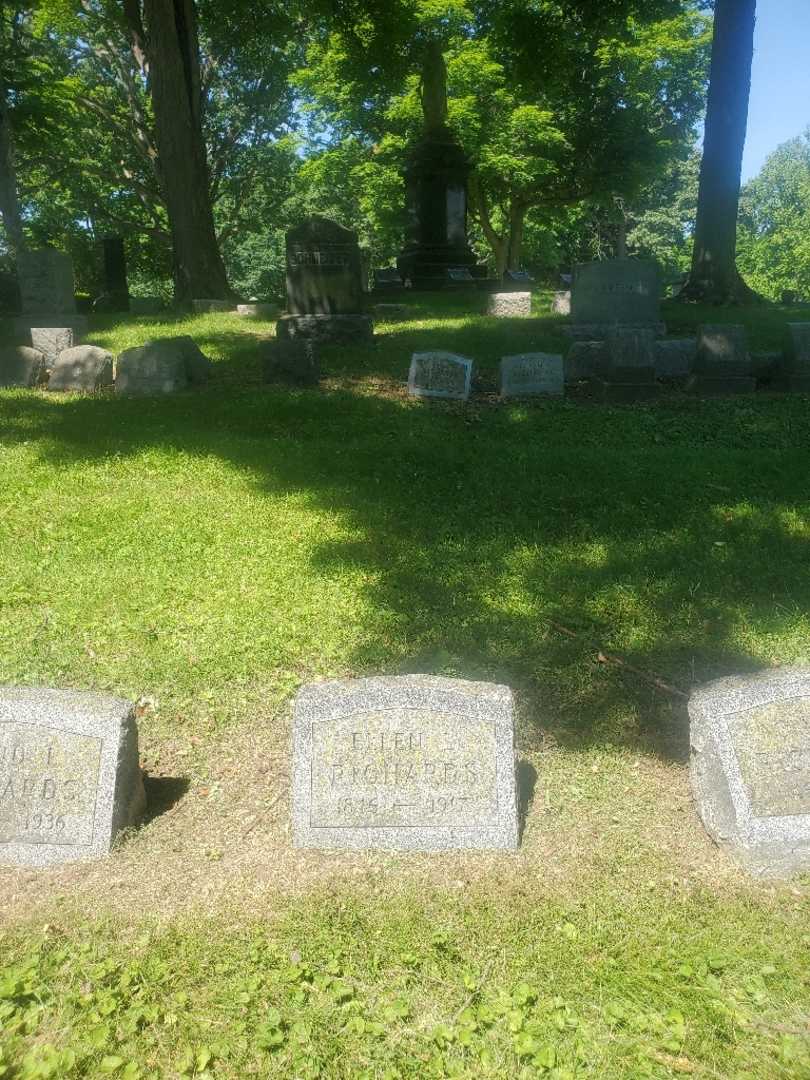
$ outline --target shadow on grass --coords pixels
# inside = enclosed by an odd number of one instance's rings
[[[188,778],[172,777],[154,777],[147,774],[144,779],[147,809],[144,819],[143,824],[147,824],[171,810],[182,800],[190,789],[191,783]]]
[[[368,624],[359,628],[347,671],[386,672],[422,671],[504,681],[520,694],[522,740],[530,746],[551,738],[564,745],[633,744],[682,762],[688,752],[684,701],[670,698],[633,673],[599,661],[600,652],[612,652],[688,691],[698,681],[796,659],[808,644],[810,416],[802,398],[769,398],[706,402],[675,400],[653,408],[582,410],[565,401],[492,408],[426,405],[369,394],[244,388],[233,393],[214,389],[165,399],[78,398],[56,402],[35,393],[0,397],[2,443],[36,440],[47,463],[57,466],[162,448],[222,460],[247,472],[261,491],[306,493],[315,507],[340,514],[353,539],[319,543],[312,556],[313,570],[328,575],[352,566],[364,571]],[[401,327],[367,350],[337,350],[329,359],[333,371],[353,361],[353,372],[372,367],[389,348],[407,354],[417,343],[449,348],[461,332],[493,356],[511,329],[481,325],[443,330]],[[400,359],[384,358],[401,373]]]

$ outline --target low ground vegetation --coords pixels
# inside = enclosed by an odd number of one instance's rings
[[[319,391],[262,385],[254,335],[273,328],[221,314],[179,320],[94,318],[90,340],[118,352],[158,334],[191,333],[215,364],[210,388],[159,400],[0,391],[0,682],[106,689],[138,702],[151,817],[104,862],[44,871],[0,870],[0,1076],[17,1080],[79,1076],[195,1077],[806,1077],[810,1072],[809,882],[752,884],[710,845],[695,816],[687,781],[688,746],[684,698],[609,660],[618,656],[683,693],[714,676],[806,661],[810,640],[810,413],[806,397],[769,394],[704,402],[672,391],[657,405],[613,409],[573,400],[498,403],[497,360],[506,353],[566,347],[556,318],[500,322],[470,315],[469,297],[412,299],[414,319],[380,324],[374,346],[329,350]],[[289,837],[289,704],[298,686],[314,678],[422,671],[507,682],[517,691],[523,839],[518,854],[397,855],[296,852]],[[448,348],[476,359],[477,397],[469,405],[416,403],[403,391],[410,353],[418,348]],[[789,311],[714,312],[673,305],[665,313],[672,333],[689,333],[700,321],[746,321],[753,349],[778,349]]]

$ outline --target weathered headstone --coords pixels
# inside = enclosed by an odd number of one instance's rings
[[[280,382],[298,386],[316,386],[320,380],[321,372],[317,347],[313,341],[304,339],[290,340],[271,338],[260,341],[260,357],[264,382]]]
[[[29,388],[37,386],[42,380],[46,372],[45,359],[42,353],[35,349],[25,346],[6,346],[0,348],[0,388],[21,387]]]
[[[81,345],[66,350],[60,353],[51,371],[47,388],[52,391],[64,391],[93,392],[113,384],[113,356],[107,350],[91,345]]]
[[[565,357],[565,382],[576,382],[594,377],[602,372],[605,364],[606,346],[604,341],[574,341]]]
[[[475,280],[469,267],[451,267],[446,269],[445,273],[446,281],[452,285],[461,285],[474,284]]]
[[[237,314],[243,317],[250,318],[255,318],[268,320],[277,318],[279,313],[279,309],[277,304],[253,301],[246,303],[237,305],[236,310]]]
[[[784,670],[722,680],[711,684],[692,695],[689,707],[692,754],[691,780],[700,816],[713,839],[756,876],[783,878],[810,869],[810,670]]]
[[[504,274],[504,281],[507,285],[512,284],[520,288],[529,284],[533,283],[534,279],[528,271],[524,270],[507,270]]]
[[[409,676],[313,684],[302,689],[295,703],[293,746],[293,827],[295,844],[302,847],[440,850],[460,848],[515,849],[518,844],[518,826],[512,693],[507,687],[426,676]]]
[[[604,402],[623,404],[653,399],[659,395],[660,387],[656,380],[655,359],[655,332],[651,330],[616,328],[608,332],[605,347],[603,371],[594,376],[594,386]]]
[[[136,823],[146,806],[138,754],[138,736],[132,704],[100,694],[56,690],[0,688],[0,863],[38,866],[87,859],[108,853],[118,831]]]
[[[532,313],[532,292],[521,292],[513,291],[502,293],[489,294],[486,314],[491,317],[502,318],[529,317]]]
[[[504,357],[501,361],[500,368],[501,396],[505,398],[541,395],[549,395],[558,396],[564,394],[564,368],[562,356],[542,353],[531,353]]]
[[[211,364],[190,336],[180,336],[172,338],[156,339],[145,344],[125,351],[118,358],[115,371],[115,392],[124,395],[156,395],[173,393],[185,389],[190,385],[203,385],[209,379]]]
[[[810,393],[810,323],[791,323],[786,326],[782,357],[777,366],[775,384],[777,388],[795,392]]]
[[[277,325],[277,336],[286,339],[305,338],[321,344],[367,341],[373,338],[373,322],[365,312],[360,253],[356,233],[322,217],[314,216],[288,232],[286,240],[287,269],[286,276],[289,314],[282,316]]]
[[[701,325],[698,332],[697,350],[693,368],[694,373],[687,386],[688,392],[703,395],[750,393],[756,389],[756,380],[753,375],[752,362],[748,350],[745,328],[741,325],[721,324],[717,325]]]
[[[413,353],[409,375],[408,388],[410,394],[419,397],[430,397],[465,400],[469,397],[471,385],[473,360],[444,351]]]
[[[74,292],[72,261],[69,256],[51,247],[39,250],[19,252],[17,266],[22,315],[14,320],[14,335],[21,343],[43,351],[49,364],[62,348],[69,347],[87,331],[87,318],[77,313]],[[70,343],[54,351],[48,344],[48,329],[72,333]]]
[[[691,373],[697,350],[697,342],[693,337],[683,339],[662,339],[657,341],[655,345],[655,368],[658,378],[679,378],[686,377]]]
[[[632,259],[615,259],[579,264],[575,267],[571,295],[572,335],[581,340],[596,340],[605,337],[609,329],[615,326],[654,330],[659,337],[666,332],[660,318],[660,302],[661,282],[657,264],[651,261]]]
[[[554,295],[551,309],[553,314],[564,316],[570,316],[571,312],[571,291],[557,291]]]

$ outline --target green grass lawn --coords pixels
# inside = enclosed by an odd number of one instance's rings
[[[380,324],[374,345],[328,351],[321,390],[262,386],[254,335],[272,328],[224,314],[178,319],[94,319],[89,340],[119,351],[157,334],[191,333],[216,364],[210,388],[160,400],[0,391],[0,683],[105,689],[141,702],[141,739],[151,805],[150,820],[101,863],[40,872],[0,868],[0,1077],[558,1077],[810,1077],[810,892],[807,881],[775,886],[750,883],[708,841],[693,810],[687,781],[688,739],[684,700],[603,657],[614,655],[683,691],[717,676],[807,661],[810,650],[810,399],[766,394],[705,402],[671,391],[655,406],[611,409],[571,399],[501,405],[494,396],[498,358],[507,353],[566,348],[558,318],[500,321],[469,314],[476,297],[412,298],[413,320]],[[295,852],[289,836],[289,703],[299,685],[314,678],[427,671],[506,682],[517,692],[524,835],[518,854],[403,855]],[[470,405],[423,404],[403,393],[410,355],[417,348],[448,348],[476,359],[478,392]],[[689,333],[700,322],[745,319],[755,349],[779,348],[786,310],[718,313],[669,305],[665,315],[672,333]]]

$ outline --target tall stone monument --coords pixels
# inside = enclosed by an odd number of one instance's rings
[[[286,235],[286,279],[289,311],[277,323],[277,334],[280,340],[298,340],[324,344],[370,340],[373,336],[373,321],[365,312],[365,296],[362,284],[362,263],[356,233],[326,218],[313,215]]]
[[[441,287],[448,279],[448,270],[455,268],[474,268],[476,260],[468,245],[467,232],[467,187],[470,165],[462,148],[447,123],[447,71],[440,43],[432,41],[426,48],[423,64],[421,96],[425,124],[423,135],[411,154],[405,173],[408,220],[406,246],[397,263],[403,278],[417,288]]]
[[[120,236],[106,236],[102,242],[103,264],[103,294],[95,301],[94,309],[112,312],[130,311],[124,238]]]
[[[18,254],[17,265],[22,315],[15,320],[14,333],[21,344],[37,349],[45,355],[46,361],[50,364],[62,350],[76,344],[87,331],[87,319],[77,313],[74,292],[72,259],[68,256],[52,247],[34,251],[23,250]]]

